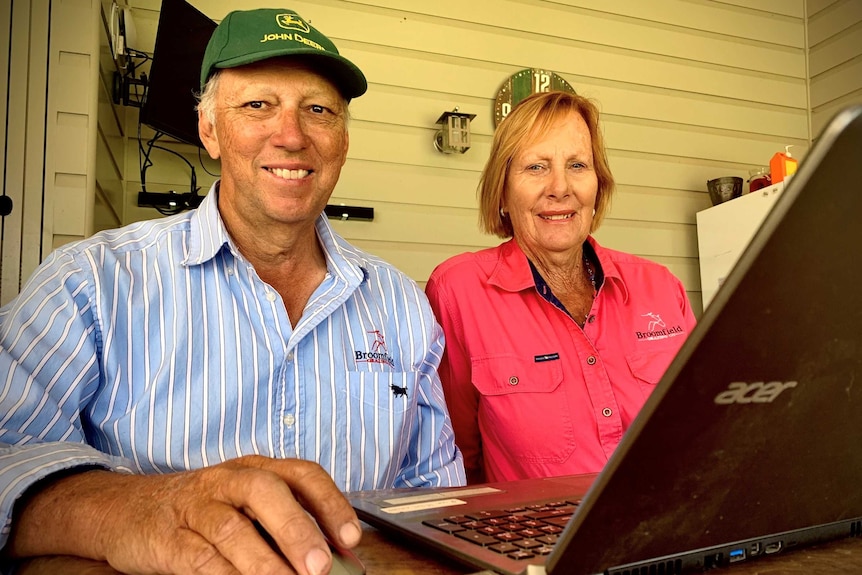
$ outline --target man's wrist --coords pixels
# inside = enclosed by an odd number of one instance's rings
[[[12,517],[12,529],[9,539],[0,556],[7,558],[21,558],[48,555],[71,554],[76,556],[77,544],[70,538],[82,532],[79,528],[88,520],[76,516],[85,514],[86,491],[79,490],[82,479],[95,473],[110,474],[103,466],[87,464],[58,471],[43,478],[31,485],[16,502]],[[95,554],[95,549],[82,556],[91,556]]]

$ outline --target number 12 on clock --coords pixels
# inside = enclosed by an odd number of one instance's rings
[[[532,94],[554,90],[561,90],[575,93],[575,91],[567,81],[554,72],[537,68],[528,68],[515,73],[505,80],[496,93],[494,108],[494,126],[496,127],[520,101]]]

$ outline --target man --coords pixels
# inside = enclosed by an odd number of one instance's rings
[[[389,486],[455,485],[464,483],[463,463],[457,451],[436,370],[443,349],[442,333],[420,288],[394,268],[346,243],[332,231],[322,213],[337,181],[348,150],[347,103],[368,88],[363,73],[339,54],[332,42],[292,11],[262,9],[229,13],[213,34],[202,63],[199,132],[209,154],[221,161],[222,176],[196,211],[107,232],[58,250],[47,259],[14,302],[0,312],[0,511],[5,521],[0,541],[7,557],[69,555],[104,561],[123,572],[242,573],[326,573],[332,555],[310,514],[334,543],[351,548],[360,540],[359,522],[340,491]]]

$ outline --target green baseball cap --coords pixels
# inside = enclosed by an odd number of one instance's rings
[[[215,69],[238,67],[274,57],[291,56],[307,56],[319,60],[321,74],[332,80],[343,96],[348,99],[360,96],[367,90],[367,81],[360,69],[340,54],[332,41],[312,26],[294,11],[285,9],[255,9],[232,11],[221,21],[211,36],[204,55],[201,70],[201,87],[205,84]]]

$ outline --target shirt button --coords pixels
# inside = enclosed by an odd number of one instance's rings
[[[273,302],[276,300],[276,296],[275,292],[269,291],[266,294],[266,299],[271,302]]]
[[[511,376],[508,381],[509,384],[513,386],[518,385],[519,381],[519,378],[516,376]]]
[[[602,411],[603,416],[608,417],[610,417],[613,413],[612,409],[605,407]]]
[[[596,316],[594,315],[590,315],[588,319],[588,322],[591,323],[595,322],[596,318]]]
[[[288,362],[293,362],[294,360],[294,351],[293,353],[292,351],[288,353],[286,358]]]
[[[231,276],[235,273],[234,272],[233,268],[228,267],[226,270],[226,272],[228,276]]]
[[[594,365],[596,362],[597,361],[595,356],[589,356],[587,359],[588,366],[589,365]]]
[[[292,427],[293,426],[295,422],[295,418],[293,415],[289,414],[283,417],[283,421],[284,425],[288,427]]]

